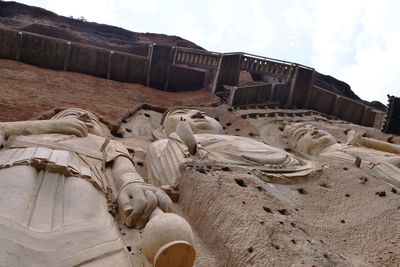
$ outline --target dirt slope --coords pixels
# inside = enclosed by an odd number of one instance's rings
[[[187,105],[193,103],[198,105],[214,103],[220,101],[206,90],[200,90],[191,92],[173,93],[161,91],[138,84],[124,83],[103,79],[83,74],[51,70],[33,66],[14,61],[0,59],[0,121],[26,120],[56,107],[81,107],[95,112],[110,122],[115,122],[122,113],[136,104],[142,102],[168,107],[175,105]]]

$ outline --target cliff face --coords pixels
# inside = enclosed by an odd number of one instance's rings
[[[384,111],[387,107],[385,105],[378,101],[373,101],[371,102],[365,101],[359,98],[351,89],[350,85],[329,75],[325,75],[318,72],[316,72],[315,85],[316,85],[323,88],[333,92],[347,97],[352,99],[361,101],[365,104],[380,110]]]
[[[118,27],[90,22],[86,22],[83,18],[77,19],[61,16],[47,10],[14,2],[0,2],[0,26],[7,27],[18,30],[40,34],[48,36],[92,45],[123,52],[146,56],[148,52],[148,43],[155,43],[163,45],[169,45],[185,47],[205,50],[194,43],[177,36],[170,36],[162,34],[132,32]],[[368,105],[381,110],[385,110],[386,106],[377,101],[369,102],[361,100],[351,89],[348,84],[331,76],[318,73],[315,80],[316,85],[338,94],[357,100],[361,101]]]

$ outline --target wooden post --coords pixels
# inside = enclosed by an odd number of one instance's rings
[[[66,48],[64,60],[64,65],[63,70],[66,71],[67,71],[68,67],[69,59],[70,54],[71,42],[67,42],[66,44]]]
[[[241,62],[243,54],[244,53],[240,53],[238,60],[237,71],[237,80],[236,80],[234,85],[237,86],[239,81],[241,68]]]
[[[150,82],[150,76],[152,60],[153,48],[153,46],[156,44],[154,43],[150,44],[149,44],[148,59],[149,65],[148,63],[148,68],[146,82],[146,86],[149,86]]]
[[[328,114],[329,115],[334,115],[336,105],[339,98],[339,94],[338,96],[337,94],[331,106],[330,111]]]
[[[340,119],[341,119],[343,118],[339,118],[337,115],[338,111],[337,109],[338,109],[337,107],[339,99],[340,101],[341,96],[339,95],[337,95],[335,100],[334,103],[332,114],[334,116]]]
[[[365,117],[367,113],[367,108],[369,108],[365,105],[363,105],[363,108],[362,113],[357,123],[357,124],[362,125],[366,126],[365,125],[365,120],[364,116]]]
[[[177,51],[178,50],[176,46],[173,46],[171,52],[172,54],[173,52],[173,60],[172,64],[169,65],[167,71],[167,75],[165,84],[164,89],[164,91],[167,91],[169,83],[170,74],[172,65],[173,65],[176,59]]]
[[[233,88],[232,88],[228,99],[228,103],[227,104],[232,106],[234,104],[233,102],[236,91],[238,88],[237,86],[233,86]]]
[[[273,100],[275,90],[276,84],[273,84],[271,88],[271,93],[270,91],[269,99],[268,99],[271,103]]]
[[[308,108],[309,102],[310,102],[310,98],[311,96],[310,91],[314,83],[315,77],[315,71],[313,68],[312,76],[311,80],[307,87],[306,96],[306,100],[303,108]]]
[[[110,68],[111,70],[111,64],[112,56],[114,52],[115,51],[110,50],[108,59],[107,74],[107,79],[110,79],[111,72]]]
[[[292,106],[293,100],[294,90],[296,83],[298,75],[298,71],[299,67],[297,66],[293,66],[295,67],[295,71],[293,79],[292,79],[290,88],[289,95],[287,103],[287,106]]]
[[[223,56],[223,54],[221,54],[219,58],[218,64],[216,72],[214,79],[212,88],[211,93],[213,95],[215,95],[216,91],[217,84],[219,76],[221,64]]]
[[[22,38],[23,34],[22,32],[18,32],[18,33],[20,36],[19,40],[17,53],[16,57],[16,61],[20,61],[20,58],[22,46]]]

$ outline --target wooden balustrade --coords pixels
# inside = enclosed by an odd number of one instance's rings
[[[217,53],[210,52],[192,49],[187,49],[179,47],[178,47],[176,52],[175,61],[176,64],[184,64],[196,67],[197,66],[203,68],[213,69],[217,69],[218,68],[218,64],[220,60],[221,54]]]
[[[276,77],[283,79],[288,80],[291,72],[294,68],[294,64],[289,62],[282,61],[256,56],[245,54],[243,54],[241,60],[241,69],[249,72],[268,75]]]

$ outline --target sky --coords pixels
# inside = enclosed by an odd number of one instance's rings
[[[337,0],[333,1],[325,0],[203,0],[190,1],[178,0],[70,0],[66,1],[46,0],[16,0],[21,3],[41,7],[64,16],[83,17],[88,21],[118,26],[133,31],[159,33],[179,36],[191,41],[208,50],[218,52],[245,52],[262,56],[284,60],[309,66],[324,74],[328,74],[349,84],[354,92],[363,99],[369,101],[378,100],[387,105],[387,94],[400,96],[400,84],[396,78],[400,78],[400,0]]]

